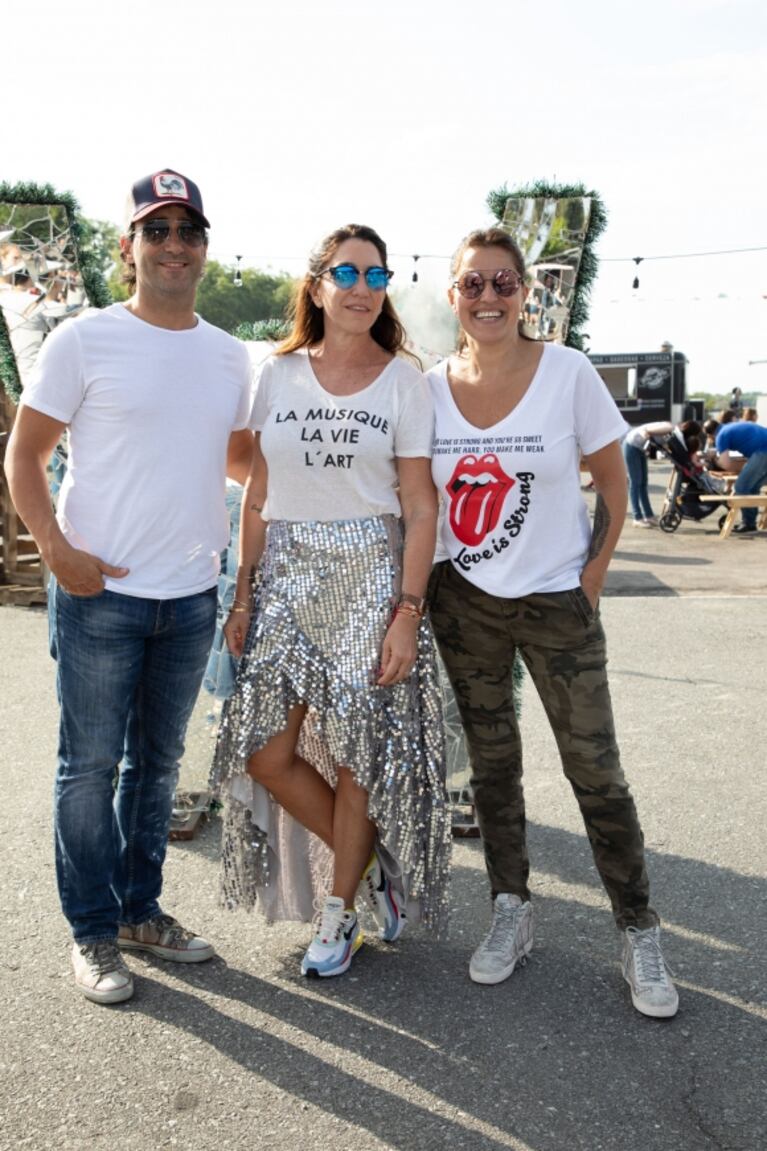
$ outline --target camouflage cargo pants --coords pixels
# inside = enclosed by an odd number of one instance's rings
[[[564,771],[576,795],[600,876],[608,894],[618,928],[655,926],[659,918],[648,905],[649,891],[642,835],[634,803],[620,765],[606,670],[606,647],[602,626],[581,589],[509,599],[491,596],[464,579],[448,561],[435,565],[428,590],[431,624],[456,697],[470,752],[474,798],[493,895],[507,891],[529,899],[524,797],[522,786],[522,747],[512,699],[512,662],[517,648],[538,691],[557,742]]]

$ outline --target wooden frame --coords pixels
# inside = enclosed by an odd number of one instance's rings
[[[0,467],[0,604],[45,604],[47,575],[33,539],[13,507],[4,473]],[[52,207],[63,207],[88,302],[91,306],[104,307],[111,303],[111,296],[104,280],[92,257],[81,246],[82,226],[78,218],[79,207],[72,194],[56,192],[50,185],[24,184],[10,185],[0,181],[0,204],[37,204]],[[8,438],[13,426],[17,404],[21,396],[22,384],[3,313],[0,308],[0,453],[2,463]]]

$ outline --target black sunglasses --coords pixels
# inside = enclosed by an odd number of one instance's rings
[[[159,220],[149,222],[133,230],[132,235],[140,234],[149,245],[157,246],[166,242],[171,234],[172,224],[166,221]],[[175,227],[175,233],[181,243],[190,247],[197,248],[204,244],[208,233],[203,225],[188,221],[179,221]]]
[[[477,299],[482,295],[486,283],[490,283],[494,291],[499,297],[508,298],[517,292],[522,282],[522,278],[515,269],[506,268],[495,271],[491,276],[486,276],[477,271],[466,271],[452,284],[464,298],[472,300]]]

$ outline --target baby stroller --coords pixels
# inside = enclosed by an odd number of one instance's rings
[[[681,433],[675,431],[667,435],[649,437],[656,454],[668,459],[673,466],[659,519],[659,527],[666,532],[675,532],[684,518],[699,521],[711,514],[715,509],[725,507],[725,502],[701,502],[700,496],[724,494],[724,482],[709,475],[704,468],[693,461]],[[720,517],[720,527],[725,516]]]

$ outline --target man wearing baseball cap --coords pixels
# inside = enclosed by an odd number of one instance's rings
[[[61,716],[55,799],[56,866],[61,903],[74,935],[72,956],[76,983],[88,1000],[117,1003],[133,995],[133,979],[122,952],[141,949],[167,960],[195,962],[211,958],[213,946],[160,909],[162,870],[185,730],[200,686],[215,628],[218,555],[228,543],[225,474],[244,482],[249,467],[253,436],[247,429],[250,400],[250,368],[245,346],[195,315],[195,297],[205,262],[208,223],[198,185],[176,171],[165,169],[137,181],[130,192],[127,231],[121,239],[121,255],[134,292],[126,302],[87,312],[60,325],[45,342],[22,401],[8,449],[6,466],[12,497],[51,572],[51,648],[56,659]],[[69,462],[54,518],[46,478],[46,462],[65,428],[69,429]]]

